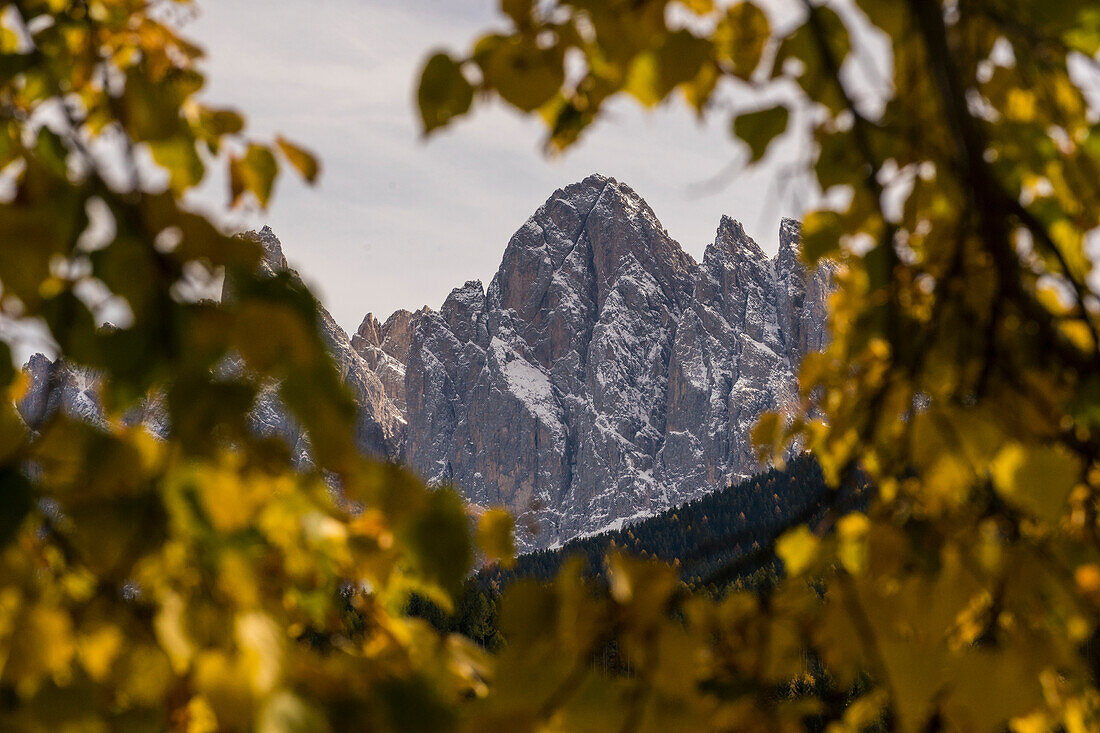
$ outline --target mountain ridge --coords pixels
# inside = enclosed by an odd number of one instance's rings
[[[543,547],[649,514],[732,482],[759,470],[748,439],[752,424],[762,411],[786,407],[797,398],[796,370],[807,348],[824,343],[824,300],[831,286],[831,270],[807,275],[798,261],[798,224],[787,219],[780,228],[780,252],[770,259],[736,221],[725,216],[699,264],[669,236],[646,202],[627,185],[597,174],[555,192],[514,235],[487,290],[474,280],[453,291],[438,314],[419,321],[407,364],[408,426],[405,460],[431,482],[453,482],[477,505],[503,504],[541,532],[521,537],[521,547]]]
[[[714,239],[698,263],[669,235],[647,203],[627,184],[596,174],[554,192],[511,237],[488,287],[473,279],[452,290],[439,309],[399,310],[382,321],[369,312],[350,337],[321,306],[318,325],[340,372],[360,406],[356,438],[363,452],[406,464],[432,484],[452,483],[476,506],[504,505],[517,515],[521,550],[543,548],[639,519],[731,484],[760,470],[749,441],[750,428],[762,411],[788,408],[797,398],[797,368],[804,354],[825,344],[825,301],[832,287],[831,267],[806,273],[799,259],[799,223],[783,220],[777,254],[769,258],[736,220],[722,216]],[[280,404],[273,389],[262,394],[253,411],[254,430],[283,437],[301,462],[309,461],[308,440]],[[266,227],[252,235],[264,246],[264,273],[290,270],[279,239]],[[33,405],[56,404],[44,392],[58,388],[57,378],[31,380]],[[87,400],[87,390],[70,385],[66,394]]]

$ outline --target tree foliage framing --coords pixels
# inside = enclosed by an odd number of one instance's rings
[[[27,0],[0,3],[0,162],[14,192],[0,204],[2,314],[43,322],[65,358],[102,374],[106,429],[57,417],[32,433],[13,408],[25,384],[0,353],[0,726],[14,730],[561,730],[990,730],[1097,729],[1100,565],[1096,498],[1100,347],[1085,238],[1099,223],[1097,120],[1082,91],[1100,48],[1100,14],[1089,3],[1028,0],[861,0],[841,13],[807,1],[796,28],[773,33],[766,13],[749,1],[718,9],[707,0],[502,0],[513,28],[481,39],[466,59],[437,53],[426,65],[417,98],[427,132],[450,122],[488,95],[547,120],[550,146],[567,147],[619,93],[651,106],[678,94],[705,115],[719,83],[794,84],[812,114],[813,173],[823,188],[847,191],[845,206],[806,214],[805,256],[840,262],[829,350],[803,365],[806,410],[796,419],[765,418],[756,434],[763,446],[778,447],[798,436],[836,484],[860,470],[875,478],[878,493],[866,514],[826,509],[822,525],[792,528],[775,542],[788,577],[766,594],[692,595],[666,566],[611,554],[604,588],[589,585],[574,562],[549,585],[520,580],[501,601],[499,654],[405,614],[412,593],[446,608],[473,564],[474,545],[459,498],[357,455],[352,442],[353,407],[317,335],[317,302],[290,277],[259,278],[257,243],[225,235],[182,203],[210,169],[225,169],[232,201],[268,202],[282,164],[313,180],[319,170],[308,153],[281,137],[269,145],[246,136],[241,115],[198,102],[200,50],[175,31],[170,12],[189,3],[136,0]],[[857,104],[841,73],[853,49],[847,30],[857,12],[890,38],[892,79],[881,110]],[[253,435],[246,417],[259,389],[272,385],[310,436],[314,463],[295,471],[285,446]],[[794,116],[771,107],[739,117],[731,126],[758,161]],[[485,557],[509,557],[507,519],[493,510],[477,534]],[[151,399],[165,405],[171,432],[160,442],[133,422],[132,411]],[[215,304],[196,295],[222,272],[234,280],[233,299]],[[99,306],[105,294],[127,304],[127,322],[105,328]],[[618,661],[611,671],[592,662],[611,646]]]
[[[805,408],[791,419],[766,415],[754,432],[758,443],[773,453],[796,439],[813,451],[833,484],[864,469],[878,486],[867,516],[836,510],[824,529],[793,528],[776,543],[790,576],[780,589],[748,614],[754,623],[790,634],[806,658],[818,659],[851,703],[835,725],[856,729],[871,721],[890,730],[1092,730],[1100,726],[1097,631],[1100,614],[1100,547],[1096,506],[1100,487],[1100,305],[1086,243],[1100,223],[1100,130],[1094,94],[1100,74],[1100,9],[1081,0],[855,0],[849,4],[801,0],[798,21],[778,32],[757,3],[702,0],[513,0],[501,2],[512,28],[480,38],[466,57],[437,53],[423,72],[419,97],[426,134],[492,96],[546,121],[548,150],[566,149],[618,97],[631,97],[647,107],[678,98],[704,115],[725,115],[717,90],[788,90],[781,104],[734,115],[730,131],[747,145],[755,164],[779,134],[802,135],[812,154],[803,167],[834,203],[804,214],[804,258],[809,266],[826,257],[839,262],[839,291],[830,304],[832,341],[825,353],[807,358],[800,375]],[[776,681],[759,667],[735,659],[723,670],[739,682],[717,696],[740,711],[762,707],[759,684]],[[858,88],[850,82],[859,44],[877,36],[888,41],[886,58],[861,57],[881,79],[880,90]],[[794,111],[805,113],[806,127],[787,130]],[[828,710],[828,695],[817,694],[813,704]]]

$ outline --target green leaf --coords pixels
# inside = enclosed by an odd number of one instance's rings
[[[785,106],[779,105],[774,107],[740,115],[735,118],[733,125],[734,134],[749,145],[751,153],[750,164],[755,163],[763,158],[770,143],[785,131],[789,120],[789,113]]]
[[[35,155],[42,161],[52,174],[60,178],[66,178],[68,174],[67,156],[69,152],[62,138],[47,127],[42,127],[39,131],[35,147]]]
[[[835,113],[846,109],[845,101],[840,93],[838,80],[829,74],[814,25],[808,21],[783,40],[777,52],[773,74],[783,73],[787,59],[796,59],[801,62],[797,81],[810,99],[823,105]],[[846,26],[838,14],[827,6],[817,5],[812,10],[828,50],[830,63],[840,69],[851,50],[851,42]]]
[[[1092,58],[1100,51],[1100,8],[1092,7],[1086,7],[1079,11],[1075,24],[1065,32],[1063,39],[1070,47]]]
[[[680,84],[694,79],[699,73],[704,63],[712,58],[714,48],[712,43],[706,39],[698,37],[686,30],[679,30],[668,35],[658,53],[661,82],[669,91]]]
[[[0,389],[5,388],[11,384],[16,375],[13,363],[13,359],[10,347],[7,343],[0,341]]]
[[[470,108],[473,97],[473,88],[462,73],[460,66],[446,54],[438,53],[430,58],[422,72],[418,89],[418,102],[424,133],[429,133],[438,128],[446,125],[454,118],[466,113]]]
[[[2,468],[0,472],[0,504],[5,508],[0,514],[0,547],[5,547],[22,524],[23,519],[33,506],[33,500],[32,487],[24,475],[16,468]]]
[[[183,121],[180,115],[178,88],[168,83],[155,83],[138,67],[133,67],[127,76],[125,89],[122,96],[121,117],[127,131],[135,141],[163,140],[183,131]]]
[[[241,133],[244,127],[244,119],[237,111],[226,109],[215,109],[203,108],[200,113],[200,123],[208,135],[217,137]]]
[[[463,580],[472,565],[473,555],[464,504],[461,498],[453,491],[441,489],[430,493],[426,508],[404,528],[401,534],[409,549],[416,568],[425,580],[436,584],[450,593],[452,598],[456,596]]]
[[[287,159],[299,172],[305,180],[312,184],[316,181],[320,171],[320,166],[315,156],[280,136],[276,141],[280,150]]]
[[[712,56],[712,46],[709,41],[696,37],[685,29],[669,34],[660,48],[640,54],[633,60],[623,89],[647,106],[653,106],[659,103],[677,86],[695,79],[700,73],[703,66]]]
[[[565,81],[563,50],[555,46],[543,49],[522,37],[509,37],[490,35],[482,39],[476,46],[474,56],[484,75],[486,85],[495,90],[508,103],[525,112],[534,111],[549,101],[558,93]]]
[[[740,2],[729,8],[725,16],[717,26],[714,36],[720,59],[732,64],[734,72],[739,78],[748,79],[759,64],[766,44],[770,36],[770,26],[767,17],[759,7],[750,2]]]
[[[517,26],[521,26],[525,24],[530,20],[534,2],[534,0],[501,0],[500,4],[501,10],[504,14],[510,17]]]
[[[903,31],[908,10],[903,3],[878,0],[858,0],[857,5],[867,16],[871,23],[884,31],[897,40]]]
[[[244,158],[233,158],[230,163],[230,179],[232,199],[235,205],[246,192],[252,192],[261,206],[266,207],[270,199],[278,169],[278,165],[274,156],[269,148],[254,144],[250,144]]]
[[[840,216],[837,212],[829,210],[813,211],[805,217],[802,229],[802,257],[807,264],[813,265],[823,258],[831,257],[839,253],[840,247],[840,238],[845,229]]]
[[[390,678],[379,681],[374,690],[379,705],[384,712],[388,723],[386,730],[391,730],[397,733],[433,733],[453,730],[455,722],[455,712],[439,694],[435,685],[419,675],[415,675],[408,679]]]

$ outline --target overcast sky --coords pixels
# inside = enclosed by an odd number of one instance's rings
[[[650,204],[671,235],[697,260],[713,237],[722,213],[738,219],[768,253],[776,250],[779,218],[800,213],[802,202],[784,182],[776,163],[752,172],[729,175],[746,155],[728,136],[725,116],[716,116],[703,126],[681,103],[646,112],[631,102],[620,104],[571,151],[553,160],[539,152],[543,131],[537,121],[497,108],[485,108],[428,141],[420,139],[413,101],[415,79],[424,56],[435,48],[465,49],[475,34],[497,23],[496,0],[316,0],[288,3],[261,0],[220,0],[201,3],[201,15],[184,30],[208,49],[206,101],[233,104],[247,113],[253,133],[266,136],[282,133],[319,153],[324,169],[320,184],[312,189],[287,176],[279,183],[272,211],[251,218],[249,225],[269,223],[282,240],[287,257],[313,287],[342,326],[353,332],[368,310],[383,318],[396,308],[438,307],[451,289],[470,279],[491,280],[510,236],[555,189],[598,171],[632,185]],[[779,162],[796,154],[781,147],[773,157]],[[736,90],[729,90],[733,105],[740,103]]]

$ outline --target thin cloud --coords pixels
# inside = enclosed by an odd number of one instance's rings
[[[314,190],[284,178],[269,216],[247,216],[248,225],[271,224],[284,243],[287,256],[316,289],[342,326],[353,330],[367,311],[384,315],[399,307],[438,306],[452,288],[468,279],[491,280],[509,237],[554,189],[597,171],[626,181],[647,199],[673,237],[697,258],[711,240],[722,213],[740,219],[765,249],[775,251],[779,217],[793,213],[790,203],[776,202],[773,168],[735,175],[726,185],[704,190],[697,185],[712,179],[744,154],[728,137],[725,120],[716,117],[703,126],[680,104],[647,113],[632,103],[617,104],[574,150],[554,161],[539,153],[543,131],[537,122],[493,105],[424,142],[420,136],[412,102],[415,79],[425,54],[438,46],[464,50],[477,32],[498,23],[495,1],[455,3],[438,0],[316,0],[305,15],[297,3],[293,13],[274,10],[281,4],[257,0],[205,3],[202,16],[188,29],[209,51],[210,101],[236,103],[248,113],[252,129],[259,134],[284,133],[314,149],[325,163],[321,184]],[[776,162],[792,159],[794,152],[780,149]]]

